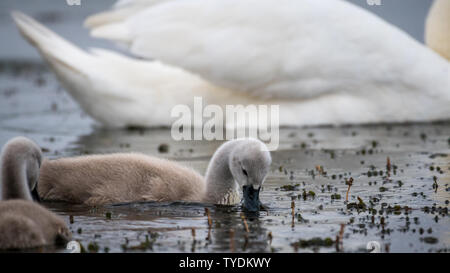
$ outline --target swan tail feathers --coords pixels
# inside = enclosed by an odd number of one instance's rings
[[[62,65],[82,75],[82,70],[80,66],[89,56],[89,54],[72,44],[32,18],[21,12],[17,11],[13,11],[11,15],[23,37],[32,45],[37,48],[40,53],[48,63],[49,62],[52,66],[57,65]]]
[[[104,63],[102,58],[83,50],[72,44],[52,31],[30,17],[20,12],[15,11],[11,14],[21,33],[40,53],[56,76],[61,84],[79,104],[84,111],[100,122],[109,125],[112,118],[102,113],[109,111],[101,107],[96,102],[110,98],[125,97],[115,89],[110,87],[107,82],[102,80],[108,68]]]

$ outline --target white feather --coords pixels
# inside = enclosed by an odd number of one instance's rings
[[[434,1],[430,10],[429,15],[426,21],[425,35],[425,39],[428,46],[437,52],[448,60],[450,60],[450,0],[437,0]]]
[[[158,5],[158,4],[175,0],[118,0],[111,10],[107,11],[96,14],[89,17],[85,20],[85,26],[91,28],[97,27],[98,26],[112,23],[117,21],[121,21],[147,7]]]
[[[336,92],[359,93],[364,89],[370,92],[378,92],[380,85],[389,85],[393,92],[439,92],[448,86],[448,62],[398,29],[365,10],[341,0],[192,0],[188,1],[171,1],[139,11],[121,21],[97,27],[92,30],[92,36],[127,42],[132,53],[142,57],[157,59],[165,63],[180,67],[198,74],[214,84],[266,98],[297,99],[315,97]]]

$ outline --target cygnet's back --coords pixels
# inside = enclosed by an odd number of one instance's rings
[[[140,154],[126,154],[92,155],[52,160],[44,160],[41,169],[38,187],[39,196],[45,200],[59,200],[68,202],[95,205],[136,201],[172,201],[176,200],[191,201],[201,201],[206,193],[205,181],[203,177],[191,169],[170,161]]]

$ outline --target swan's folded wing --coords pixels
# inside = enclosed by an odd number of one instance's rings
[[[129,17],[141,11],[146,8],[158,5],[165,2],[173,1],[175,0],[119,0],[114,4],[112,9],[107,11],[98,13],[87,18],[84,23],[86,27],[93,28],[108,24],[115,22],[119,22],[124,20]]]
[[[276,0],[178,0],[163,3],[134,12],[119,20],[93,27],[91,32],[93,36],[114,40],[128,45],[131,52],[141,57],[156,59],[171,65],[181,67],[200,76],[216,85],[264,98],[298,99],[309,98],[341,91],[345,92],[362,90],[367,86],[380,84],[390,80],[401,82],[405,69],[418,64],[410,63],[415,59],[426,59],[416,55],[424,51],[421,46],[406,34],[370,13],[345,1],[327,0]]]

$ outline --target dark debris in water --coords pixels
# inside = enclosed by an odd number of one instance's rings
[[[327,247],[331,247],[336,243],[332,239],[328,237],[326,238],[314,237],[316,238],[309,239],[307,240],[301,239],[296,242],[295,242],[291,244],[295,249],[295,247],[300,248],[304,248]]]
[[[75,240],[80,241],[85,252],[120,252],[124,251],[149,252],[230,252],[230,230],[233,230],[233,246],[235,252],[277,252],[310,251],[333,252],[337,250],[345,252],[365,252],[368,241],[379,241],[384,252],[449,252],[448,237],[450,218],[448,212],[450,196],[450,122],[425,124],[393,124],[307,128],[280,128],[280,148],[272,153],[273,166],[259,198],[269,207],[257,214],[245,214],[244,222],[240,204],[233,206],[218,206],[200,203],[174,202],[142,202],[115,204],[96,208],[54,203],[44,203],[47,207],[66,218]],[[3,145],[12,136],[24,135],[34,139],[43,147],[44,156],[54,158],[75,155],[135,151],[170,158],[204,173],[213,151],[220,145],[220,141],[199,141],[177,142],[171,140],[170,129],[153,129],[109,130],[93,127],[93,123],[59,85],[53,75],[40,63],[0,63],[0,139]],[[350,189],[347,181],[354,179]],[[159,234],[154,239],[151,232]]]

